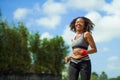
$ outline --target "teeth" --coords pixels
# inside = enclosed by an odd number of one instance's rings
[[[76,27],[80,27],[82,26],[78,24],[77,26],[76,24]]]

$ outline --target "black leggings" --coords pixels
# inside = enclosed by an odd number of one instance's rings
[[[79,73],[80,73],[81,79],[82,80],[90,80],[91,72],[91,64],[90,60],[86,60],[88,61],[84,61],[80,62],[77,64],[73,62],[70,62],[68,76],[68,80],[78,80]]]

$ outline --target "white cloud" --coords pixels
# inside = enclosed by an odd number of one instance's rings
[[[120,25],[120,20],[119,22],[120,16],[114,15],[111,16],[107,15],[102,17],[98,12],[89,12],[86,16],[92,20],[95,24],[95,28],[93,34],[96,42],[102,42],[109,41],[117,37],[119,37],[120,33],[120,31],[119,33],[120,27],[117,25]]]
[[[35,4],[33,9],[37,12],[41,12],[41,9],[39,4],[37,3]]]
[[[45,32],[41,35],[41,39],[47,38],[48,39],[52,39],[50,38],[54,37],[47,32]]]
[[[113,56],[108,58],[108,62],[111,62],[109,63],[114,62],[118,62],[119,61],[119,57],[117,56]]]
[[[14,18],[14,19],[21,20],[21,19],[25,19],[27,15],[30,11],[29,9],[25,8],[17,8],[19,9],[15,10],[14,14],[13,12]]]
[[[70,45],[71,45],[71,41],[73,37],[73,36],[76,34],[71,31],[70,30],[69,26],[66,26],[65,30],[63,31],[63,35],[62,36],[66,43]]]
[[[40,26],[41,26],[51,29],[51,28],[55,28],[60,22],[61,21],[61,17],[59,16],[50,16],[48,17],[44,17],[36,20],[37,25]]]
[[[95,0],[74,0],[76,1],[72,0],[67,0],[69,1],[65,4],[70,8],[77,9],[83,9],[88,11],[93,10],[100,9],[102,5],[106,4],[105,3],[104,0],[99,0],[101,1]]]
[[[119,62],[120,60],[119,56],[112,56],[108,58],[108,62],[105,70],[106,70],[107,73],[108,71],[108,75],[117,76],[119,76],[120,72],[120,66]]]
[[[61,14],[65,13],[66,11],[66,10],[63,4],[59,2],[60,3],[56,2],[52,1],[54,0],[49,0],[45,2],[42,6],[41,10],[42,12],[42,13],[46,16],[39,19],[36,19],[36,23],[40,26],[41,26],[51,29],[56,28],[61,22]],[[40,10],[40,7],[38,6],[37,5],[37,10],[41,11]]]
[[[120,3],[119,5],[120,1],[120,0],[112,0],[114,1],[110,4],[108,4],[104,5],[103,10],[107,12],[107,14],[112,14],[115,15],[113,14],[118,15],[120,16],[120,9],[119,11],[120,7]]]
[[[109,48],[107,47],[103,47],[103,50],[101,51],[105,52],[109,51]]]
[[[53,0],[49,0],[43,4],[43,12],[46,14],[51,16],[52,15],[58,15],[62,14],[66,12],[66,9],[64,4],[61,3],[63,2],[54,2]]]
[[[31,25],[35,25],[45,27],[49,29],[53,29],[57,27],[61,22],[61,14],[65,13],[66,11],[66,10],[63,4],[62,3],[54,2],[53,0],[49,0],[47,1],[42,5],[40,6],[38,3],[34,5],[33,9],[30,10],[34,12],[33,13],[32,15],[33,17],[29,17],[32,18],[33,18],[35,16],[39,16],[37,17],[35,17],[34,20],[32,19],[33,21],[32,22],[30,21],[31,19],[29,19],[27,23],[29,23],[29,27]]]
[[[25,19],[27,19],[27,25],[32,26],[30,25],[35,25],[45,27],[51,29],[56,28],[61,22],[61,14],[64,14],[66,11],[66,9],[63,3],[61,2],[55,2],[52,0],[47,0],[44,4],[40,5],[37,3],[33,6],[34,7],[30,9],[24,8],[18,8],[14,13],[14,18],[18,20]],[[27,18],[25,17],[28,16]],[[31,15],[28,15],[29,14]]]

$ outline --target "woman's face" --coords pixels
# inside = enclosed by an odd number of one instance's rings
[[[75,23],[76,32],[77,31],[83,31],[83,30],[85,26],[84,20],[82,18],[78,18]]]

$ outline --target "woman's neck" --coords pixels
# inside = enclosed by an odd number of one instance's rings
[[[82,32],[84,31],[78,31],[75,33],[80,34],[84,33]]]

